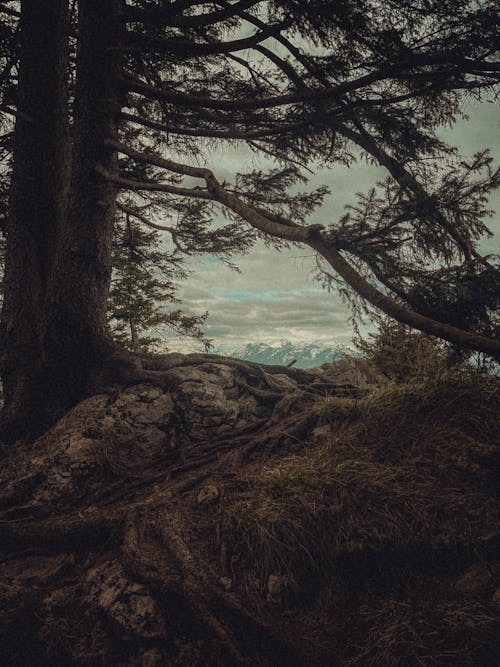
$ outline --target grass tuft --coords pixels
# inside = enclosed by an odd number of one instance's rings
[[[356,601],[355,618],[364,628],[360,642],[343,664],[364,665],[479,665],[494,649],[490,640],[493,630],[500,631],[498,613],[483,600],[458,598],[451,584],[444,585],[438,604],[425,605],[425,595],[436,589],[463,560],[479,557],[500,535],[500,450],[499,433],[500,395],[498,378],[447,374],[431,382],[409,385],[386,386],[357,401],[337,398],[322,399],[315,407],[322,421],[320,442],[304,443],[302,451],[255,475],[253,493],[229,509],[226,522],[246,559],[248,571],[265,581],[271,572],[296,580],[304,594],[314,589],[338,588],[339,578],[350,576],[349,592]],[[428,590],[415,595],[408,583],[427,568]],[[381,593],[373,596],[373,581],[365,577],[375,567]],[[443,575],[442,563],[455,558]],[[394,599],[394,589],[402,591],[399,599]]]

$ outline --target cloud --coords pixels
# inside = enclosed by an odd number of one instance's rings
[[[181,291],[184,309],[189,313],[209,312],[206,330],[216,347],[227,348],[251,341],[275,342],[285,338],[295,341],[304,341],[313,339],[348,342],[352,339],[352,328],[348,321],[350,313],[337,292],[327,293],[314,280],[315,263],[312,251],[307,248],[294,247],[279,251],[258,243],[249,255],[234,258],[242,273],[233,272],[214,257],[196,258],[188,267],[193,272]],[[328,170],[318,170],[301,189],[307,189],[326,184],[332,190],[323,207],[310,217],[309,221],[328,224],[340,218],[346,204],[355,202],[356,192],[365,191],[387,176],[385,170],[362,162],[348,168],[340,165]],[[468,111],[472,122],[461,120],[452,128],[445,128],[440,132],[444,139],[457,146],[464,155],[469,155],[489,145],[498,156],[498,140],[492,145],[492,130],[498,123],[496,106],[485,104],[471,106]],[[243,148],[238,147],[219,152],[214,149],[207,152],[205,161],[208,167],[213,168],[219,179],[233,182],[236,172],[271,166],[269,161],[256,159]],[[491,224],[496,236],[483,242],[482,249],[486,252],[499,252],[500,224]],[[498,195],[491,200],[491,208],[498,208],[500,201]],[[178,342],[171,345],[186,348],[186,342]]]
[[[349,342],[353,334],[348,323],[349,312],[337,292],[328,293],[317,283],[313,281],[313,258],[309,255],[304,258],[304,250],[290,249],[279,252],[260,243],[250,255],[239,258],[240,274],[222,265],[198,260],[191,266],[192,274],[180,293],[186,312],[200,314],[208,310],[209,316],[205,329],[208,337],[213,339],[216,349],[229,349],[251,341],[275,342],[284,339],[295,341],[321,340]],[[188,341],[170,341],[172,349],[191,349],[193,344]]]

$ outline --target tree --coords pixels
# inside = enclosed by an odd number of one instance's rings
[[[379,327],[376,333],[370,333],[366,339],[357,338],[356,345],[364,354],[375,368],[391,380],[397,383],[410,383],[430,381],[444,374],[448,368],[448,352],[443,342],[438,339],[428,336],[388,318],[383,318],[378,323]]]
[[[210,342],[204,337],[202,328],[207,315],[195,316],[186,315],[178,308],[168,310],[166,306],[179,302],[176,297],[177,287],[176,281],[185,279],[186,275],[182,265],[182,258],[163,247],[157,230],[144,231],[127,212],[124,224],[117,224],[113,249],[113,271],[108,302],[108,318],[113,339],[119,344],[135,352],[146,352],[161,344],[162,338],[151,334],[160,329],[169,329],[180,335],[190,336],[209,348]]]
[[[494,58],[499,26],[494,2],[420,0],[374,3],[367,0],[303,2],[177,0],[173,2],[106,0],[25,0],[18,17],[17,2],[3,2],[0,9],[13,46],[3,54],[2,108],[15,115],[2,327],[1,371],[5,390],[4,433],[14,438],[24,431],[38,433],[93,388],[103,368],[117,377],[124,368],[147,371],[147,359],[118,355],[109,333],[106,304],[111,280],[113,233],[118,202],[139,214],[146,195],[156,206],[177,206],[180,199],[203,203],[212,214],[221,205],[230,219],[230,229],[219,233],[221,253],[257,234],[272,244],[303,243],[312,248],[347,286],[367,302],[403,323],[457,344],[499,356],[493,298],[469,322],[443,317],[439,304],[450,297],[438,285],[445,281],[458,293],[463,281],[498,280],[498,268],[477,251],[477,241],[485,232],[485,197],[498,180],[485,153],[466,165],[435,135],[437,125],[454,120],[465,96],[479,96],[499,81],[500,63]],[[349,163],[361,155],[385,167],[389,177],[344,218],[321,225],[304,225],[304,216],[322,202],[326,189],[290,195],[290,188],[303,179],[301,165]],[[215,170],[198,165],[203,147],[239,143],[276,161],[272,171],[234,175],[233,185],[217,180]],[[196,244],[199,230],[191,224],[185,231]],[[421,300],[430,292],[437,298],[429,308]],[[250,225],[251,232],[239,232],[241,219]]]

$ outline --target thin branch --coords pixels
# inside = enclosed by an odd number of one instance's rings
[[[118,175],[112,174],[104,167],[98,163],[95,168],[96,171],[109,181],[123,188],[133,190],[155,191],[164,192],[174,195],[183,196],[187,196],[200,199],[211,200],[213,199],[206,190],[195,188],[183,188],[160,183],[135,181]]]
[[[186,254],[192,254],[186,248],[182,246],[178,240],[178,234],[176,229],[170,226],[161,225],[154,223],[136,210],[126,206],[117,200],[117,207],[123,212],[129,216],[135,217],[137,219],[145,225],[151,228],[162,231],[166,231],[171,235],[172,241],[177,248],[177,249]]]
[[[145,118],[125,112],[121,112],[119,117],[124,120],[136,123],[146,127],[168,133],[186,136],[190,136],[204,138],[239,139],[245,140],[252,139],[256,139],[283,134],[290,131],[304,127],[308,123],[304,122],[284,125],[268,129],[256,130],[248,132],[228,129],[224,130],[181,128],[175,125],[167,125]]]
[[[275,39],[289,51],[304,68],[308,71],[310,70],[310,64],[308,58],[302,54],[300,52],[287,38],[280,34],[278,34]],[[234,7],[233,11],[241,18],[261,29],[266,25],[266,23],[242,10],[245,8]],[[218,0],[218,4],[228,8],[231,6],[226,0]],[[296,77],[300,77],[297,73]]]
[[[500,63],[487,63],[483,61],[474,61],[466,59],[453,59],[445,58],[439,54],[432,56],[428,54],[424,56],[417,56],[374,71],[352,80],[343,82],[335,86],[326,86],[318,88],[310,88],[286,94],[275,96],[237,100],[231,98],[221,99],[188,94],[150,86],[132,75],[129,74],[121,81],[129,90],[153,99],[157,99],[189,107],[202,107],[221,110],[234,111],[240,111],[260,109],[266,109],[295,104],[299,102],[327,100],[340,97],[345,94],[385,80],[396,79],[403,81],[409,78],[413,79],[416,75],[411,71],[416,67],[439,65],[447,65],[453,69],[448,72],[440,72],[440,75],[456,73],[459,66],[458,71],[476,73],[480,70],[500,71]],[[432,71],[424,75],[431,79],[435,75]],[[484,85],[492,85],[487,80]]]
[[[248,144],[252,146],[256,150],[264,153],[278,160],[282,160],[284,162],[292,163],[297,165],[301,167],[307,171],[312,174],[314,173],[308,166],[300,161],[281,154],[276,151],[261,145],[255,141],[251,140],[248,140]]]
[[[137,50],[142,53],[149,52],[159,53],[180,54],[185,57],[207,55],[217,55],[241,51],[255,46],[276,34],[287,25],[281,23],[274,25],[268,26],[267,30],[258,32],[246,38],[225,42],[216,41],[205,43],[179,39],[170,39],[139,34],[128,33],[125,42],[125,47],[128,51]]]
[[[266,47],[259,45],[254,48],[268,59],[279,69],[295,84],[298,89],[302,90],[308,88],[302,78],[288,62]]]
[[[172,7],[157,7],[150,9],[144,9],[137,7],[126,6],[123,11],[123,19],[129,23],[152,23],[156,25],[163,25],[173,27],[191,28],[206,27],[223,21],[234,16],[236,8],[243,10],[250,8],[263,0],[241,0],[240,2],[230,5],[226,8],[212,12],[208,12],[192,16],[184,16],[180,14],[179,10],[175,11]]]
[[[275,90],[279,94],[281,91],[278,86],[274,83],[266,76],[255,68],[246,60],[233,54],[227,54],[227,58],[237,63],[245,68],[249,72],[253,82],[256,86],[260,86],[260,82],[263,81],[271,88]],[[256,47],[257,51],[260,47]]]

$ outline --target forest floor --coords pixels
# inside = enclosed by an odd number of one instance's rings
[[[23,442],[3,453],[0,476],[0,652],[2,665],[97,665],[133,667],[255,665],[321,667],[494,667],[500,663],[500,384],[498,379],[465,374],[446,374],[426,383],[390,384],[377,375],[363,359],[347,359],[312,371],[271,370],[214,358],[204,363],[181,362],[170,371],[168,390],[146,384],[115,388],[81,402],[36,442]]]

